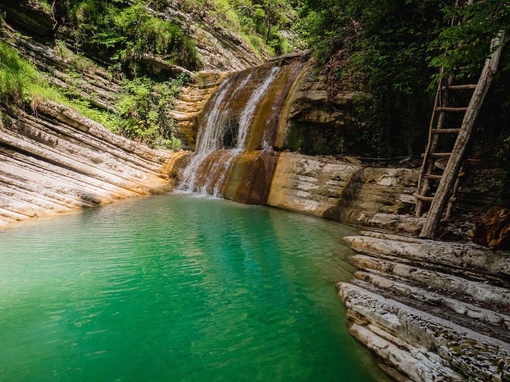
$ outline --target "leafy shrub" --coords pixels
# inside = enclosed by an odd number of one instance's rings
[[[436,69],[430,68],[427,60],[430,44],[438,35],[443,24],[443,15],[434,0],[391,0],[382,2],[375,0],[304,0],[301,10],[303,36],[311,46],[316,47],[317,55],[325,61],[335,52],[343,52],[344,61],[340,70],[342,78],[362,78],[362,83],[355,86],[373,94],[372,105],[365,109],[366,114],[357,118],[369,128],[364,135],[366,148],[365,155],[388,157],[402,155],[414,155],[422,151],[428,125],[432,94],[425,92]]]
[[[184,66],[192,70],[197,68],[199,64],[194,42],[183,32],[179,26],[155,16],[148,9],[149,1],[137,0],[133,2],[119,0],[119,1],[110,2],[103,0],[82,0],[78,2],[67,0],[64,5],[63,12],[71,21],[77,42],[83,48],[116,63],[126,65],[135,64],[141,53],[156,55],[173,63]]]
[[[119,114],[119,127],[120,133],[127,137],[141,141],[154,146],[158,146],[173,149],[180,147],[181,142],[174,137],[174,128],[173,121],[168,115],[172,107],[173,101],[181,88],[184,80],[183,76],[177,79],[159,83],[147,77],[142,77],[131,81],[125,81],[122,95],[116,106]]]

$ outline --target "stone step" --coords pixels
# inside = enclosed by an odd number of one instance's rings
[[[368,234],[364,236],[352,236],[343,238],[353,250],[359,253],[376,257],[386,256],[442,266],[444,266],[461,273],[478,273],[482,275],[489,275],[500,280],[502,285],[510,285],[510,253],[503,251],[492,252],[481,246],[470,243],[452,243],[421,239],[412,239],[415,241],[406,241],[394,235],[374,235]]]
[[[403,264],[396,258],[390,260],[363,255],[356,255],[351,258],[353,264],[360,269],[367,269],[390,275],[411,281],[432,291],[445,291],[449,293],[454,293],[484,304],[494,304],[499,306],[503,309],[510,309],[510,289],[498,287],[491,285],[469,280],[441,272],[424,269],[414,264]]]
[[[378,365],[396,381],[409,381],[410,379],[416,381],[445,381],[456,382],[465,381],[464,377],[447,366],[444,362],[438,361],[436,356],[422,348],[415,347],[405,343],[399,339],[371,324],[365,325],[360,325],[355,323],[350,326],[349,330],[352,335],[385,362]]]

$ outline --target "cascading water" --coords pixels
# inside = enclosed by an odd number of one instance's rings
[[[293,64],[272,63],[233,74],[226,78],[206,107],[203,120],[199,129],[196,151],[192,155],[187,165],[182,172],[179,190],[230,199],[247,203],[259,203],[264,201],[264,194],[269,186],[276,163],[277,155],[273,150],[279,114],[293,81],[296,77],[302,64],[298,61]]]
[[[225,81],[212,101],[212,106],[210,112],[206,114],[199,133],[197,149],[183,173],[183,178],[179,190],[186,190],[202,194],[210,194],[216,196],[221,196],[221,186],[236,157],[245,150],[250,124],[257,106],[270,85],[274,80],[280,69],[279,67],[273,67],[260,87],[254,88],[239,117],[231,111],[239,108],[236,104],[236,96],[250,81],[257,71],[250,71],[242,72],[232,76]],[[221,160],[216,160],[209,168],[209,176],[204,182],[200,182],[201,173],[200,168],[212,154],[219,150],[226,150],[221,156]],[[238,123],[236,136],[232,137],[232,129]],[[234,144],[234,147],[225,147]]]

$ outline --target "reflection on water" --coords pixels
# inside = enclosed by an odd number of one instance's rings
[[[123,381],[159,380],[173,381],[252,380],[309,381],[370,381],[382,378],[363,348],[348,335],[343,309],[336,295],[335,282],[349,279],[351,269],[342,258],[348,254],[340,239],[350,231],[337,224],[267,208],[244,206],[223,201],[177,195],[170,195],[123,203],[0,232],[0,381],[45,381],[50,380]]]

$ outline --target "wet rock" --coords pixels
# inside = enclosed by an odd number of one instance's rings
[[[226,73],[203,71],[198,73],[190,84],[182,88],[174,103],[174,107],[169,116],[175,120],[176,124],[176,137],[180,139],[185,149],[194,149],[196,144],[196,140],[198,133],[198,128],[204,111],[204,107],[208,101],[218,88],[225,77]]]

